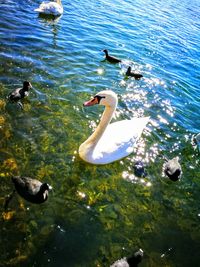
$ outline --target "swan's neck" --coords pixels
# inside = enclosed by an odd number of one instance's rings
[[[106,128],[110,122],[113,116],[113,114],[116,108],[116,104],[115,106],[106,106],[101,118],[100,122],[96,129],[93,133],[85,142],[86,145],[95,146],[98,142],[103,134]]]

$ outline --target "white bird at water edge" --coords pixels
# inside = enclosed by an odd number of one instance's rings
[[[145,127],[149,120],[149,117],[135,118],[128,120],[123,120],[115,122],[110,124],[110,122],[116,109],[118,101],[117,95],[113,91],[109,90],[105,90],[98,93],[90,100],[84,103],[84,107],[91,106],[97,104],[106,106],[102,116],[99,124],[96,129],[86,141],[80,145],[79,150],[79,156],[85,161],[89,163],[96,164],[107,164],[115,161],[127,156],[133,152],[134,146],[141,135]]]

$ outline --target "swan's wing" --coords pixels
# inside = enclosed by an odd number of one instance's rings
[[[134,118],[130,120],[124,120],[112,123],[106,129],[103,135],[97,144],[93,152],[93,156],[95,163],[104,164],[117,160],[126,156],[133,152],[134,145],[139,137],[141,136],[142,132],[146,125],[150,117],[145,117],[143,118]]]

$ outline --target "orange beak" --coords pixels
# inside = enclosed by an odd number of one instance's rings
[[[98,104],[98,100],[97,97],[92,98],[91,100],[87,101],[82,105],[84,106],[92,106]]]

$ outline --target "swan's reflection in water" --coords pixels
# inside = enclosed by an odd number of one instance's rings
[[[57,37],[60,27],[58,23],[60,20],[62,16],[63,15],[59,16],[49,15],[40,14],[38,15],[39,21],[40,23],[46,27],[50,27],[52,29],[53,37],[53,45],[55,49],[57,46]]]

